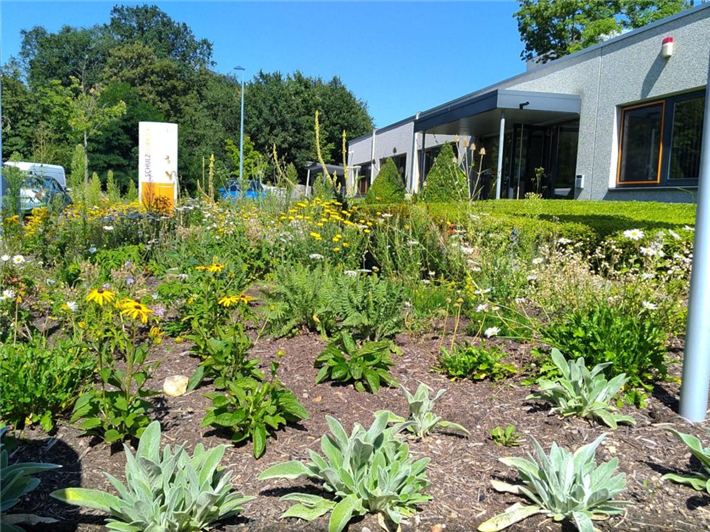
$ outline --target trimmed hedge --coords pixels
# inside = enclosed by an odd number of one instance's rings
[[[655,202],[580,201],[531,199],[533,200],[495,200],[468,202],[435,203],[397,206],[394,211],[391,206],[368,205],[367,209],[383,210],[404,216],[414,209],[426,212],[438,222],[460,224],[464,222],[491,231],[504,230],[512,233],[515,228],[519,236],[525,240],[540,241],[565,237],[577,242],[584,242],[587,249],[592,249],[608,237],[616,236],[628,229],[641,229],[648,232],[660,229],[674,229],[695,223],[695,204],[671,204]]]
[[[365,200],[368,203],[399,203],[404,201],[405,197],[405,188],[400,175],[392,159],[388,158],[368,190]]]

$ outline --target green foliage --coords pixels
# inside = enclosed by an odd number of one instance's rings
[[[368,190],[365,201],[371,204],[380,204],[399,203],[404,201],[405,197],[405,187],[400,174],[392,158],[388,158],[380,170],[372,184]]]
[[[226,391],[222,393],[209,393],[204,396],[212,400],[213,406],[209,408],[202,422],[202,427],[211,425],[219,429],[226,429],[233,433],[231,438],[236,444],[251,439],[255,458],[259,458],[264,453],[269,432],[279,430],[281,426],[304,419],[308,419],[308,413],[291,392],[287,390],[276,376],[278,365],[275,361],[271,363],[271,380],[265,381],[249,376],[239,376],[234,380],[226,382]]]
[[[151,374],[159,363],[147,364],[146,360],[149,350],[145,343],[128,349],[126,353],[126,370],[120,369],[113,363],[105,364],[110,355],[106,352],[99,352],[98,357],[103,360],[98,372],[101,383],[99,388],[92,389],[80,396],[75,405],[70,422],[73,423],[82,420],[78,427],[88,434],[99,436],[109,444],[130,437],[139,438],[150,422],[148,415],[153,406],[147,399],[157,393],[144,388]],[[105,350],[108,344],[104,344]]]
[[[106,184],[106,188],[108,199],[110,203],[115,203],[120,201],[121,197],[120,190],[117,184],[114,180],[114,173],[110,169],[107,173]]]
[[[408,446],[397,437],[397,432],[406,428],[406,423],[393,428],[387,427],[390,412],[382,412],[368,429],[357,423],[349,436],[337,420],[326,415],[330,433],[321,437],[322,456],[308,449],[312,462],[305,464],[295,461],[281,463],[270,467],[259,475],[259,480],[282,478],[292,480],[305,477],[320,481],[326,491],[334,494],[336,500],[306,493],[291,493],[281,499],[297,502],[280,517],[296,517],[310,521],[331,511],[328,532],[342,532],[353,517],[371,513],[378,514],[379,523],[389,531],[399,527],[403,516],[409,516],[413,514],[417,505],[430,500],[431,496],[421,493],[429,484],[425,470],[430,458],[425,458],[415,461],[410,457]]]
[[[650,389],[653,378],[664,377],[667,373],[665,358],[665,349],[666,335],[661,326],[648,311],[633,313],[622,307],[613,306],[603,298],[588,308],[575,311],[555,319],[544,332],[545,342],[563,352],[570,359],[583,358],[588,365],[593,366],[599,364],[610,363],[603,369],[608,378],[623,374],[627,375],[629,386]]]
[[[448,376],[454,379],[468,378],[475,380],[489,379],[495,381],[505,379],[517,372],[517,368],[511,364],[500,363],[506,354],[495,346],[488,348],[484,345],[480,346],[471,345],[466,342],[463,346],[455,344],[449,349],[442,347],[438,361],[437,368]]]
[[[601,42],[610,37],[632,29],[638,28],[676,13],[693,5],[693,1],[681,0],[672,0],[661,2],[649,2],[645,0],[637,0],[622,2],[611,0],[597,1],[587,1],[579,0],[560,2],[552,0],[520,0],[520,9],[514,15],[518,22],[518,28],[526,49],[520,54],[524,61],[539,57],[543,63],[578,51]]]
[[[593,442],[581,447],[572,454],[553,442],[548,456],[533,437],[534,455],[529,455],[530,460],[516,457],[499,459],[505,464],[517,470],[523,481],[523,485],[511,485],[498,481],[491,481],[495,490],[527,496],[535,505],[528,506],[517,503],[507,509],[504,513],[494,517],[478,527],[480,532],[496,532],[535,514],[542,514],[556,521],[572,519],[579,532],[594,532],[592,520],[622,514],[622,507],[630,502],[612,499],[627,488],[624,473],[615,475],[618,465],[617,457],[597,467],[594,452],[606,435],[602,435]]]
[[[353,382],[356,390],[361,392],[367,389],[375,395],[379,390],[381,383],[391,386],[397,386],[397,382],[389,375],[389,368],[394,364],[391,359],[391,354],[399,351],[389,339],[376,342],[366,342],[360,347],[348,331],[342,331],[337,337],[330,341],[327,347],[316,359],[314,366],[320,369],[316,378],[316,384],[322,382],[327,378],[334,381],[344,383]]]
[[[274,286],[267,295],[262,312],[268,323],[268,328],[273,335],[280,336],[289,335],[301,329],[327,334],[334,327],[334,319],[327,303],[327,287],[324,281],[326,274],[323,267],[312,268],[300,263],[283,265],[277,268],[274,278]]]
[[[1,417],[3,422],[12,424],[15,430],[21,430],[28,424],[39,423],[45,431],[49,432],[54,425],[56,416],[70,409],[81,391],[85,388],[94,370],[95,361],[82,346],[61,338],[48,345],[45,337],[33,336],[28,343],[6,343],[0,351],[0,372],[3,377],[0,383],[0,394],[3,400],[0,406]]]
[[[620,374],[608,381],[602,371],[612,363],[597,364],[591,371],[585,366],[584,358],[579,358],[576,362],[566,360],[559,350],[552,349],[552,360],[562,375],[553,381],[543,379],[539,381],[540,391],[529,395],[526,399],[537,399],[546,401],[553,404],[552,412],[558,413],[564,417],[575,415],[579,417],[593,419],[600,421],[613,429],[617,428],[618,423],[636,424],[631,416],[616,414],[615,408],[609,404],[628,381],[624,373]]]
[[[431,169],[426,178],[421,195],[421,200],[432,203],[468,200],[469,197],[468,184],[467,176],[464,171],[459,167],[453,148],[450,144],[444,144]]]
[[[496,445],[510,447],[520,446],[520,435],[517,431],[515,425],[508,424],[505,429],[499,425],[489,431],[492,439]]]
[[[66,503],[98,510],[110,514],[107,529],[129,532],[160,531],[183,532],[197,532],[208,529],[212,523],[233,516],[242,510],[241,505],[253,499],[231,490],[233,486],[229,481],[232,472],[226,472],[219,467],[227,446],[221,445],[207,451],[201,443],[196,446],[192,458],[187,451],[184,444],[173,449],[168,444],[160,450],[161,430],[159,422],[153,421],[142,434],[135,456],[125,444],[126,461],[126,485],[105,472],[107,478],[117,492],[119,496],[93,489],[69,488],[54,491],[51,496]]]
[[[355,335],[364,340],[378,341],[383,339],[392,337],[403,329],[404,321],[402,310],[404,303],[404,291],[401,283],[388,280],[374,274],[365,276],[361,275],[343,275],[336,277],[327,294],[327,305],[339,320],[340,326],[352,331]]]
[[[459,424],[444,420],[432,411],[435,404],[445,393],[445,389],[440,389],[432,400],[429,396],[429,392],[433,390],[422,382],[413,395],[401,384],[400,387],[404,394],[409,407],[409,415],[406,419],[390,412],[389,422],[394,423],[407,423],[406,429],[418,438],[424,438],[439,429],[454,431],[469,435],[469,431]],[[383,411],[379,411],[374,414],[376,418]]]
[[[8,453],[1,440],[8,428],[3,426],[0,430],[0,530],[4,532],[25,532],[20,524],[36,525],[42,523],[56,523],[55,519],[40,517],[34,514],[7,514],[6,512],[18,504],[22,498],[40,485],[40,480],[30,476],[35,473],[60,468],[59,465],[44,463],[17,463],[10,465]]]
[[[69,174],[68,183],[72,198],[76,202],[83,201],[85,193],[84,178],[87,166],[87,159],[82,145],[77,144],[74,149],[71,161],[71,169]]]
[[[257,368],[259,360],[248,359],[248,352],[252,346],[251,340],[245,333],[242,324],[217,326],[214,332],[214,337],[205,339],[198,334],[186,337],[196,343],[190,350],[203,359],[189,381],[188,390],[193,390],[206,378],[214,379],[213,383],[216,389],[226,389],[229,383],[242,376],[251,376],[257,379],[263,379],[263,373]]]
[[[138,197],[138,189],[135,181],[131,178],[128,183],[128,187],[125,196],[125,200],[129,202],[137,201]]]
[[[710,494],[710,448],[704,448],[701,441],[696,437],[692,435],[682,433],[674,429],[668,429],[670,433],[686,445],[691,453],[699,462],[703,470],[694,472],[689,475],[682,475],[671,473],[664,475],[663,478],[682,484],[690,486],[696,490],[700,491],[704,491]]]

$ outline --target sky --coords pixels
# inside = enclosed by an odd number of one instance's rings
[[[343,2],[315,1],[307,2],[153,1],[174,20],[188,24],[197,38],[205,38],[213,43],[213,58],[217,72],[234,73],[234,66],[244,66],[246,82],[259,71],[289,73],[296,71],[328,80],[337,75],[356,97],[366,102],[377,127],[383,127],[524,71],[526,66],[519,56],[523,48],[513,16],[519,4],[513,1]],[[0,25],[1,37],[0,60],[3,64],[19,52],[21,41],[20,30],[41,26],[53,33],[65,25],[85,27],[109,22],[111,8],[117,4],[137,5],[150,2],[84,1],[78,2],[43,1],[39,2],[0,0]]]

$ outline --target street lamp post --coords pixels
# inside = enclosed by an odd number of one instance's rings
[[[245,68],[240,66],[236,66],[234,70],[241,71],[242,75],[241,82],[241,101],[240,124],[240,148],[239,171],[239,178],[240,186],[243,186],[243,150],[244,116],[244,74]]]

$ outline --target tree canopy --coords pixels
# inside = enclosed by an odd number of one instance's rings
[[[518,22],[518,28],[525,47],[521,55],[522,59],[529,60],[537,57],[543,63],[578,51],[628,30],[638,28],[676,13],[693,5],[693,0],[592,0],[588,1],[576,0],[519,0],[519,9],[514,15]]]
[[[24,159],[70,167],[77,141],[86,146],[89,173],[97,172],[103,181],[112,169],[114,182],[124,189],[137,178],[138,121],[167,121],[179,124],[179,169],[181,185],[192,190],[201,179],[209,157],[214,154],[216,178],[227,179],[237,168],[233,147],[239,143],[240,84],[235,76],[216,73],[212,59],[212,44],[206,39],[199,39],[186,24],[174,20],[155,5],[114,6],[108,23],[87,28],[65,26],[53,34],[41,26],[21,31],[22,41],[18,57],[12,58],[2,69],[3,141],[7,153],[18,152]],[[327,162],[341,162],[339,150],[343,129],[351,139],[372,129],[372,121],[365,103],[355,97],[336,76],[328,82],[296,72],[292,74],[258,72],[245,87],[244,134],[249,136],[249,146],[268,160],[275,144],[285,165],[294,163],[300,174],[307,161],[315,160],[314,113],[320,110],[322,147]]]

